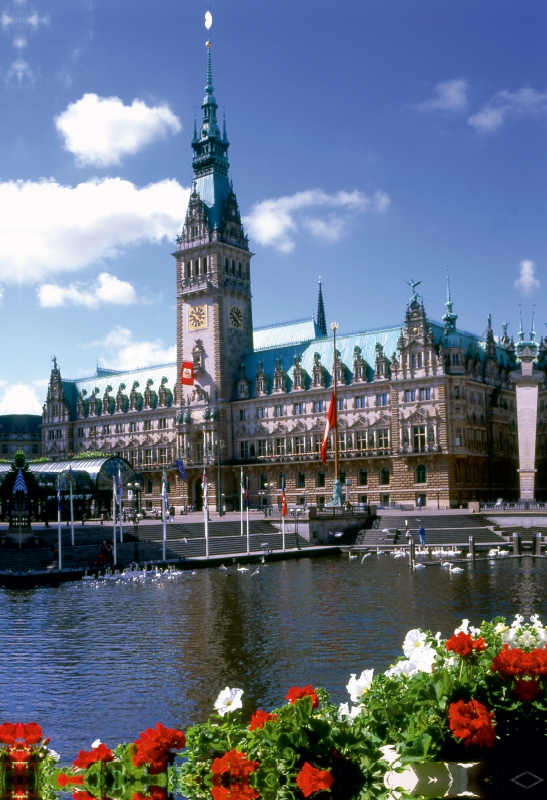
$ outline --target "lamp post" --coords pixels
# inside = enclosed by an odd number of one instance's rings
[[[298,523],[299,517],[302,512],[300,509],[295,508],[288,512],[294,516],[295,524],[295,537],[296,549],[300,550],[298,535]]]
[[[217,512],[219,516],[224,516],[224,510],[222,501],[221,482],[221,448],[224,448],[225,444],[223,440],[217,439],[216,446],[217,444],[217,470],[218,468],[217,477]]]
[[[128,498],[132,504],[132,512],[134,531],[135,542],[134,553],[134,558],[138,566],[139,560],[139,540],[138,535],[139,513],[140,506],[139,501],[139,494],[141,490],[140,484],[136,481],[127,483],[128,491]]]

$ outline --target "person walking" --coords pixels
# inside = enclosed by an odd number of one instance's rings
[[[421,546],[425,546],[425,540],[426,534],[424,526],[421,524],[419,529],[418,532]]]

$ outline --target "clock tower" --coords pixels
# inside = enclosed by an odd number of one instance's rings
[[[173,254],[177,263],[177,357],[179,381],[183,361],[194,363],[195,386],[181,386],[182,402],[188,405],[187,418],[190,411],[190,403],[205,403],[207,411],[214,411],[219,421],[226,420],[226,405],[234,396],[242,354],[253,347],[250,269],[251,254],[241,221],[237,200],[229,177],[228,140],[224,122],[222,134],[217,122],[217,103],[213,93],[210,42],[208,42],[205,96],[202,106],[203,118],[199,132],[195,123],[192,143],[194,180],[182,232],[177,238],[177,251]]]

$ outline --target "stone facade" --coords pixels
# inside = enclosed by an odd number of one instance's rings
[[[251,257],[233,188],[228,176],[228,137],[218,128],[209,52],[202,127],[192,138],[194,184],[175,255],[177,363],[123,373],[103,369],[87,380],[65,381],[54,363],[42,423],[43,454],[52,459],[95,450],[126,456],[144,476],[146,504],[158,505],[162,470],[168,473],[174,503],[200,505],[203,469],[208,468],[210,504],[215,507],[219,464],[225,505],[229,508],[239,505],[241,475],[248,476],[252,506],[277,504],[283,483],[290,504],[322,504],[330,499],[333,478],[332,448],[326,466],[318,456],[333,384],[333,345],[328,335],[321,286],[317,318],[254,329],[251,294]],[[517,347],[504,331],[495,338],[490,317],[483,337],[459,330],[448,285],[445,313],[440,323],[430,318],[414,282],[402,325],[337,336],[337,374],[340,468],[350,502],[397,502],[464,507],[470,501],[519,497],[517,415],[514,374],[520,370],[520,354],[525,346],[522,325]],[[538,453],[547,453],[545,383],[539,380]],[[545,371],[546,344],[536,342],[533,330],[529,344],[537,369]],[[183,387],[180,382],[182,363],[193,361],[195,384]],[[540,458],[537,492],[546,491],[547,473]],[[176,457],[184,459],[188,482],[181,481],[173,463]]]

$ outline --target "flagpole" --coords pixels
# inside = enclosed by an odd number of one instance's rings
[[[74,522],[73,496],[72,482],[72,477],[69,472],[69,480],[70,502],[71,526],[71,543],[73,547],[75,545]]]
[[[243,510],[243,469],[241,466],[240,483],[240,508],[241,536],[245,535],[244,534]]]
[[[162,559],[165,563],[166,557],[166,490],[165,477],[162,477]]]
[[[285,518],[282,514],[282,550],[285,551]]]
[[[117,541],[116,518],[117,493],[116,491],[116,478],[117,477],[113,476],[113,563],[115,567],[117,564]]]
[[[247,541],[247,554],[250,554],[250,534],[249,515],[249,511],[248,488],[248,483],[249,479],[247,475],[246,482],[246,490],[245,494],[246,510],[246,519]]]
[[[58,474],[57,481],[57,494],[58,516],[58,570],[61,571],[62,569],[62,544],[61,521],[61,505],[60,482],[60,474]]]
[[[209,558],[209,528],[208,507],[207,494],[208,486],[206,469],[204,466],[204,485],[204,517],[205,539],[205,552],[206,558]]]
[[[337,364],[336,341],[336,331],[338,327],[338,323],[336,322],[331,323],[331,328],[333,332],[333,365],[333,396],[336,410],[334,429],[334,453],[335,457],[334,468],[334,479],[337,480],[339,473],[338,462],[339,458],[338,439],[338,419],[337,396]]]
[[[118,472],[118,489],[119,511],[120,540],[120,543],[123,543],[123,497],[122,499],[123,494],[121,476],[121,470],[119,467]]]

